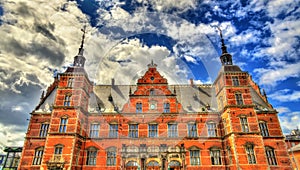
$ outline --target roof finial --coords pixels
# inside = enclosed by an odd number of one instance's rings
[[[220,58],[222,65],[232,65],[232,56],[227,52],[227,48],[224,41],[221,28],[218,26],[215,25],[211,27],[216,27],[218,30],[220,34],[221,42],[222,56],[221,54]]]
[[[85,61],[86,60],[83,55],[83,51],[84,51],[83,47],[85,38],[86,29],[86,25],[84,25],[83,29],[80,30],[83,32],[82,39],[78,54],[74,57],[74,61],[73,65],[77,67],[84,67]]]
[[[221,46],[222,50],[222,54],[229,53],[227,51],[227,47],[226,46],[223,38],[222,31],[219,26],[216,26],[216,27],[219,31],[221,40],[222,48]]]
[[[151,63],[149,64],[148,65],[149,68],[156,68],[157,66],[153,61],[153,59],[151,59]]]
[[[83,32],[81,44],[79,50],[79,54],[83,55],[81,54],[83,54],[83,50],[85,49],[83,49],[85,37],[86,31],[86,25],[84,25],[84,27],[80,30]]]

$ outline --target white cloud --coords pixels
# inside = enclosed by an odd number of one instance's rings
[[[299,1],[295,0],[271,0],[273,1],[269,1],[267,5],[267,10],[270,16],[272,17],[276,17],[280,14],[284,13],[287,14],[291,12],[298,3],[299,6]]]
[[[26,127],[22,127],[14,125],[4,125],[0,123],[0,127],[1,131],[0,132],[1,144],[5,146],[23,146],[24,142],[24,140],[25,134],[24,129],[26,129]],[[0,149],[0,153],[1,155],[1,151]]]
[[[277,107],[276,109],[278,112],[279,113],[285,113],[290,112],[290,109],[287,107],[279,106],[281,107]]]
[[[100,64],[98,69],[97,79],[97,83],[106,84],[110,84],[111,79],[114,77],[116,84],[135,84],[137,79],[147,70],[147,66],[152,60],[158,65],[158,69],[162,75],[168,79],[171,84],[177,83],[182,81],[186,82],[188,75],[192,73],[187,66],[177,58],[174,56],[170,56],[170,52],[167,48],[158,46],[153,46],[149,47],[143,44],[137,39],[133,39],[129,40],[125,40],[111,49],[103,59]],[[147,58],[144,57],[147,56]]]
[[[294,111],[296,112],[290,112],[282,114],[279,114],[280,123],[283,131],[286,134],[290,134],[290,132],[294,129],[298,127],[300,127],[300,112],[298,111]]]
[[[175,8],[182,12],[186,10],[191,8],[195,8],[195,6],[197,2],[196,0],[182,0],[178,1],[174,0],[143,0],[145,1],[141,1],[144,5],[145,6],[149,6],[149,5],[153,6],[153,8],[160,12],[161,11],[167,11],[173,8]]]
[[[254,70],[254,72],[258,74],[257,76],[259,77],[259,84],[275,86],[277,85],[277,83],[285,80],[291,77],[299,77],[300,75],[300,62],[298,63],[289,64],[285,63],[286,64],[281,67],[277,68],[259,68]]]
[[[291,101],[295,102],[300,100],[300,91],[294,91],[287,89],[283,89],[285,90],[280,90],[275,92],[275,93],[269,95],[269,97],[275,100],[282,102],[291,102]]]

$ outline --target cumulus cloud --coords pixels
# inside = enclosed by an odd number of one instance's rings
[[[269,97],[275,100],[282,102],[292,102],[290,101],[296,102],[300,100],[300,91],[293,91],[288,89],[285,89],[277,91],[274,93],[269,95]]]
[[[298,111],[293,112],[283,113],[279,114],[280,123],[284,134],[290,134],[290,132],[294,129],[298,127],[300,127],[300,112]]]
[[[259,79],[259,83],[265,85],[276,86],[278,82],[280,82],[286,80],[291,77],[299,77],[300,75],[300,63],[296,63],[290,64],[284,63],[286,64],[280,67],[262,68],[258,68],[253,71],[259,75],[256,76],[260,77]]]

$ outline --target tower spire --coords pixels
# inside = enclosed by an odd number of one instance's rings
[[[84,26],[81,30],[83,33],[81,43],[79,50],[79,53],[77,54],[83,55],[83,53],[84,49],[83,49],[85,37],[86,31],[86,25],[84,25]]]
[[[219,31],[221,40],[221,44],[222,54],[220,57],[220,58],[222,65],[232,65],[232,56],[227,52],[227,48],[224,41],[222,33],[222,30],[219,28],[221,27],[215,26]]]
[[[81,30],[83,33],[81,43],[78,54],[74,57],[74,64],[72,65],[79,67],[84,67],[85,60],[86,60],[84,56],[83,57],[84,47],[83,49],[85,37],[86,31],[86,24]]]

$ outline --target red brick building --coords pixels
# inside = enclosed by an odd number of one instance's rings
[[[24,145],[19,169],[25,170],[44,169],[81,169],[88,170],[97,169],[164,170],[229,169],[291,169],[291,164],[278,118],[277,113],[268,102],[266,95],[260,89],[248,73],[232,63],[232,57],[227,51],[222,38],[222,53],[220,57],[222,64],[218,76],[213,84],[201,85],[195,84],[169,85],[168,80],[159,73],[159,66],[151,62],[145,74],[137,80],[136,84],[130,85],[115,85],[113,80],[111,85],[93,85],[84,68],[83,43],[74,59],[74,66],[70,67],[63,73],[58,75],[54,82],[42,96],[39,104],[32,113]]]

